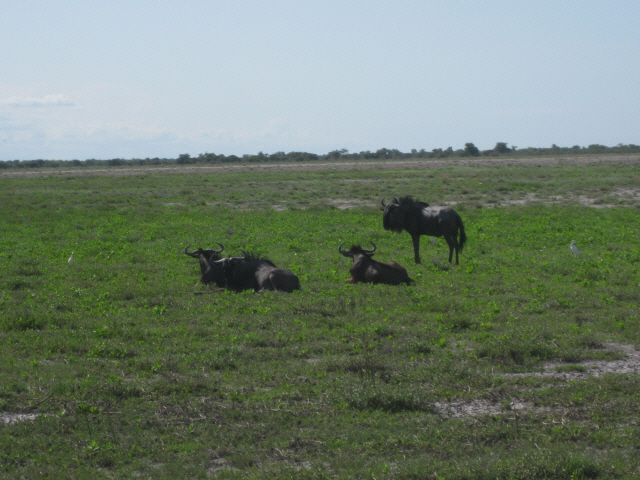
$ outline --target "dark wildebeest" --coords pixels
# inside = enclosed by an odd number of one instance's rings
[[[189,245],[185,248],[184,253],[188,256],[198,259],[200,264],[201,272],[201,281],[203,284],[207,284],[215,282],[219,287],[224,287],[226,284],[224,273],[222,270],[218,269],[213,266],[213,263],[221,259],[220,253],[225,249],[222,244],[218,243],[220,250],[206,249],[199,248],[191,252],[188,251]]]
[[[413,282],[408,275],[406,269],[394,261],[387,263],[379,262],[371,258],[376,249],[376,245],[372,242],[373,249],[368,250],[364,249],[359,246],[353,246],[347,251],[341,249],[344,242],[338,248],[339,253],[345,256],[353,259],[353,264],[349,271],[352,277],[346,281],[352,283],[362,282],[378,284],[379,283],[394,285]]]
[[[417,200],[410,196],[396,197],[393,201],[386,205],[382,199],[383,215],[383,229],[401,233],[404,229],[411,235],[414,248],[415,263],[420,264],[419,248],[420,236],[425,235],[436,237],[444,236],[449,248],[449,263],[451,263],[454,250],[456,259],[455,265],[459,264],[458,255],[462,252],[464,244],[467,238],[461,217],[452,208],[440,206],[430,206],[426,203]],[[458,231],[461,233],[458,240]]]
[[[269,260],[254,254],[242,251],[244,257],[234,257],[222,259],[215,262],[211,265],[214,269],[220,267],[223,269],[227,288],[238,292],[251,289],[258,291],[264,290],[290,292],[301,289],[300,282],[298,278],[292,271],[284,269],[278,268]]]

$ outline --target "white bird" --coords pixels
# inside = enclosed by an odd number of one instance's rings
[[[570,248],[573,253],[577,255],[582,253],[581,252],[578,248],[577,248],[575,244],[575,240],[572,240],[570,244]]]
[[[431,237],[430,240],[432,244],[437,245],[438,242],[437,241],[435,237]]]
[[[70,265],[74,262],[74,258],[73,257],[74,253],[73,251],[70,257],[69,256],[68,262]]]

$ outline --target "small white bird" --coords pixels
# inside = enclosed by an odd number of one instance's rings
[[[435,237],[431,237],[430,240],[432,244],[437,245],[438,242],[437,241]]]
[[[73,251],[70,257],[69,256],[68,262],[70,265],[74,262],[74,258],[73,257],[74,253]]]
[[[575,244],[575,240],[572,240],[570,244],[570,248],[573,253],[577,255],[582,253],[581,252],[578,248],[577,248]]]

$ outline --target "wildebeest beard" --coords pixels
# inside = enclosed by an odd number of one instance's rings
[[[404,211],[399,208],[391,208],[386,208],[388,209],[384,212],[383,219],[383,228],[400,234],[403,230],[404,220]]]

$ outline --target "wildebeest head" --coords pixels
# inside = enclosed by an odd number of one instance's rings
[[[365,249],[358,245],[352,245],[349,250],[343,250],[342,247],[344,245],[344,241],[338,248],[339,253],[346,257],[353,258],[358,255],[364,255],[368,257],[372,257],[377,248],[375,244],[372,242],[370,242],[374,248],[369,250]]]
[[[226,286],[225,270],[215,262],[221,258],[220,255],[224,249],[222,244],[218,243],[220,250],[208,249],[199,248],[191,252],[188,251],[189,245],[184,250],[185,255],[198,259],[201,270],[201,282],[204,284],[215,283],[220,287]]]
[[[393,201],[385,205],[384,197],[381,202],[383,213],[383,229],[399,233],[405,230],[410,231],[413,227],[412,223],[415,223],[417,218],[416,211],[420,211],[429,205],[427,203],[419,201],[410,196],[395,197]]]
[[[220,254],[224,250],[224,246],[220,243],[216,242],[220,246],[220,250],[209,249],[205,249],[199,248],[191,252],[188,251],[190,244],[185,247],[184,253],[188,256],[198,259],[200,258],[200,255],[204,255],[208,261],[215,261],[221,258]]]

